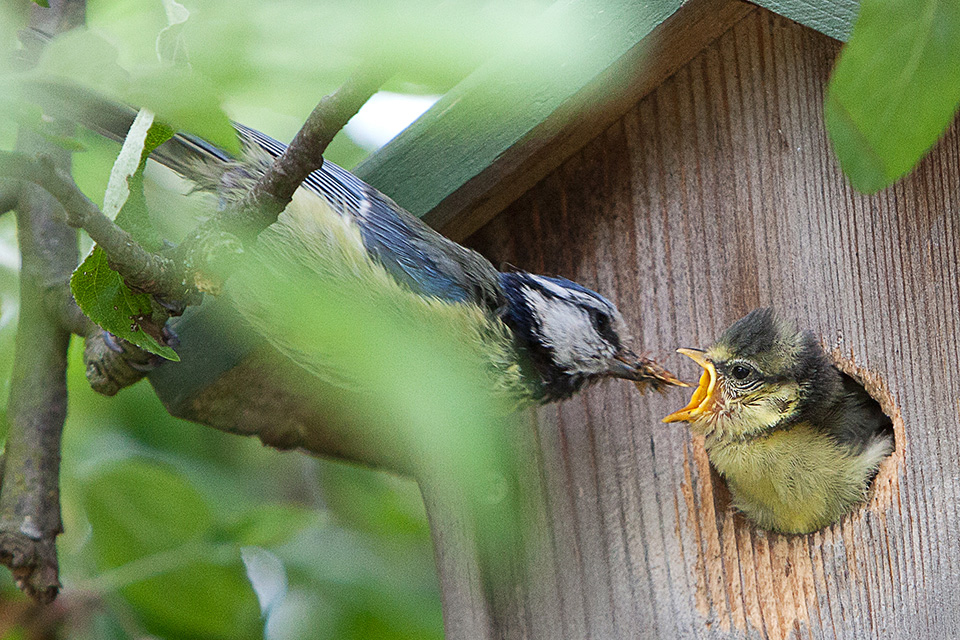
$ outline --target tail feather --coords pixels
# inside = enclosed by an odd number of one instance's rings
[[[23,89],[26,97],[42,107],[48,114],[73,121],[105,137],[120,142],[124,140],[137,114],[136,109],[88,89],[65,82],[36,81],[24,84]],[[194,167],[200,162],[215,160],[226,162],[234,159],[221,149],[189,134],[178,133],[152,153],[151,158],[185,176],[190,176]],[[26,48],[39,48],[53,39],[52,35],[40,29],[28,26],[18,33],[19,38]]]
[[[120,142],[124,140],[137,114],[134,108],[98,94],[89,89],[64,83],[46,82],[35,82],[24,88],[27,97],[42,107],[47,114],[71,120],[105,137]],[[151,158],[186,177],[192,175],[198,163],[214,161],[227,162],[234,160],[227,152],[197,137],[182,133],[178,133],[152,152]]]
[[[302,185],[304,190],[321,198],[338,213],[350,219],[358,228],[369,254],[410,290],[441,299],[459,302],[470,301],[495,310],[503,303],[495,268],[482,256],[447,239],[404,210],[389,198],[332,162],[324,161],[321,167],[307,176]],[[252,183],[276,156],[282,154],[286,146],[264,134],[235,123],[243,151],[243,158],[235,158],[225,151],[195,136],[179,133],[153,151],[150,157],[191,181],[197,190],[215,192],[223,203],[231,201],[233,195],[246,193]],[[71,120],[113,140],[123,141],[136,116],[136,110],[86,88],[59,82],[36,82],[28,97],[51,115]]]

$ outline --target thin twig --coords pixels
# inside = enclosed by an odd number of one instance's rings
[[[11,569],[19,588],[42,602],[50,602],[59,592],[59,573],[55,541],[62,528],[59,499],[59,474],[61,435],[67,408],[66,371],[70,331],[61,326],[59,314],[50,314],[44,299],[50,284],[65,282],[77,264],[77,233],[57,218],[59,206],[48,193],[32,184],[20,187],[17,202],[18,239],[21,253],[20,292],[21,305],[7,411],[8,427],[0,489],[0,561]],[[67,29],[83,24],[84,6],[83,0],[53,0],[50,10],[34,6],[30,25],[53,27],[50,31]],[[49,154],[61,169],[69,167],[70,152],[52,146],[37,135],[21,132],[17,142],[19,150]]]
[[[66,223],[72,227],[84,229],[94,241],[106,251],[112,267],[120,273],[130,288],[170,299],[178,299],[188,297],[193,293],[184,280],[183,272],[168,258],[147,251],[130,234],[104,215],[94,203],[82,193],[68,173],[57,167],[46,157],[33,159],[23,154],[8,152],[0,152],[0,175],[30,182],[43,188],[58,201],[66,214]]]
[[[236,235],[246,243],[275,221],[279,215],[291,200],[295,191],[311,172],[319,169],[323,162],[323,154],[334,137],[393,73],[393,69],[384,65],[365,65],[356,71],[337,91],[323,98],[312,112],[283,154],[278,157],[242,200],[197,229],[196,233],[184,243],[184,250],[190,253],[194,244],[201,243],[212,229]]]
[[[262,176],[240,204],[240,208],[259,212],[263,216],[260,221],[264,228],[273,222],[290,201],[295,191],[308,175],[322,166],[323,154],[334,137],[372,96],[392,74],[392,69],[380,65],[360,67],[335,93],[323,98],[314,109],[285,151]]]
[[[20,195],[20,182],[13,180],[6,180],[0,179],[0,215],[8,212],[16,208]]]

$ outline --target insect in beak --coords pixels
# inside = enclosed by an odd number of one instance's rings
[[[648,385],[657,391],[669,386],[679,386],[684,387],[689,386],[653,360],[645,357],[638,357],[632,351],[623,350],[615,356],[615,364],[611,371],[613,376],[633,381],[639,390],[644,390]]]

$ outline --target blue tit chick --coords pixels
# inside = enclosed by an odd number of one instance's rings
[[[727,483],[735,506],[760,527],[786,533],[809,533],[836,522],[867,497],[868,487],[882,460],[894,450],[892,422],[864,389],[832,364],[812,334],[799,331],[768,308],[755,310],[735,323],[708,350],[679,349],[705,370],[688,406],[665,417],[664,422],[688,421],[694,433],[704,437],[708,458]]]
[[[383,194],[339,166],[327,161],[306,179],[276,223],[259,235],[256,248],[263,268],[270,269],[279,263],[293,264],[319,277],[352,278],[365,291],[372,291],[395,313],[447,318],[447,324],[478,345],[492,386],[516,399],[519,404],[558,401],[601,379],[618,378],[633,381],[640,389],[684,384],[655,362],[634,354],[628,329],[616,305],[597,293],[563,278],[540,276],[520,271],[501,273],[482,255],[445,238]],[[197,137],[180,133],[156,149],[151,157],[193,182],[197,189],[216,193],[222,205],[240,198],[273,160],[284,151],[285,145],[253,129],[236,124],[244,153],[238,158]],[[278,348],[311,372],[323,375],[323,353],[306,354],[256,310],[258,303],[250,298],[253,287],[233,287],[231,293],[243,315]],[[71,100],[76,120],[113,139],[123,139],[135,115],[131,109],[86,94],[84,108],[76,109],[77,96]]]

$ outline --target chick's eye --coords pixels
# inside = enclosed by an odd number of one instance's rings
[[[744,380],[751,375],[752,371],[749,367],[742,365],[736,365],[731,368],[730,373],[732,377],[738,380]]]

